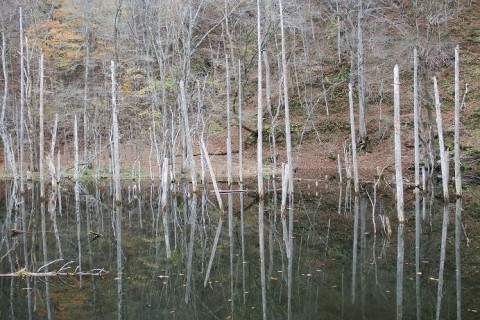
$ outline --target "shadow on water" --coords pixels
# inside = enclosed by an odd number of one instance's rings
[[[20,197],[14,183],[2,183],[0,263],[0,319],[102,319],[106,318],[179,319],[394,319],[470,318],[473,305],[462,305],[462,301],[473,301],[476,294],[461,271],[461,266],[469,266],[476,256],[460,254],[473,249],[465,246],[461,199],[457,200],[454,211],[435,202],[432,194],[415,193],[415,202],[406,205],[407,224],[396,225],[393,196],[377,193],[372,189],[355,197],[349,186],[335,186],[322,190],[311,188],[297,188],[294,205],[289,204],[281,215],[280,192],[270,192],[261,203],[249,193],[228,192],[222,196],[228,205],[225,211],[218,209],[214,195],[207,190],[191,195],[188,185],[146,186],[134,182],[124,186],[124,203],[116,206],[110,183],[64,186],[54,191],[46,201],[40,201],[38,186],[32,183],[25,194]],[[448,219],[455,222],[448,229]]]

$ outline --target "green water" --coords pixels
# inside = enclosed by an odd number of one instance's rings
[[[61,271],[69,273],[82,272],[98,274],[99,268],[109,272],[101,275],[0,277],[0,319],[261,319],[265,316],[269,319],[395,319],[398,312],[405,319],[431,319],[436,317],[438,296],[441,234],[443,209],[428,198],[422,199],[419,206],[422,228],[418,253],[420,274],[416,269],[415,222],[415,204],[410,202],[405,206],[408,219],[404,229],[403,279],[398,276],[398,227],[395,217],[394,203],[390,195],[377,196],[375,211],[376,235],[372,218],[373,193],[363,194],[356,202],[344,187],[334,186],[324,190],[305,188],[294,195],[294,206],[288,206],[284,216],[280,215],[281,194],[268,193],[264,203],[263,217],[264,257],[260,258],[259,241],[259,203],[252,193],[222,195],[225,211],[221,212],[212,193],[203,191],[194,196],[188,192],[188,186],[178,186],[169,194],[165,209],[160,204],[161,191],[155,186],[131,183],[124,186],[124,201],[120,207],[114,206],[109,182],[81,186],[76,200],[74,187],[66,184],[55,197],[56,223],[49,212],[48,196],[42,205],[36,184],[29,187],[24,197],[16,196],[11,183],[2,184],[1,215],[0,274],[15,272],[26,267],[32,272],[57,259],[39,272],[57,272],[68,262],[71,268]],[[440,319],[456,319],[458,306],[463,318],[475,319],[477,280],[473,277],[478,259],[471,245],[467,248],[464,232],[461,241],[461,301],[457,300],[455,245],[455,203],[450,210],[440,312]],[[289,207],[293,215],[293,245],[289,259]],[[382,226],[382,217],[390,217],[392,234],[388,237]],[[262,299],[261,260],[265,267],[264,299]],[[26,232],[12,237],[11,228]],[[220,235],[212,258],[217,230]],[[167,246],[171,247],[171,257],[167,259]],[[475,239],[478,235],[470,233],[468,239]],[[96,240],[91,232],[102,235]],[[206,276],[211,259],[211,271]]]

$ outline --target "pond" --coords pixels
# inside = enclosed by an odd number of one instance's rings
[[[431,193],[419,196],[418,201],[405,204],[408,223],[397,225],[394,198],[389,194],[375,195],[371,189],[354,198],[349,186],[335,185],[320,189],[313,184],[296,189],[292,205],[287,204],[282,214],[280,185],[269,184],[265,200],[260,202],[252,192],[232,192],[221,195],[225,210],[220,210],[214,194],[207,189],[192,195],[188,184],[175,184],[164,194],[158,186],[149,182],[132,182],[124,184],[122,205],[114,205],[112,182],[104,181],[85,185],[64,185],[41,202],[38,183],[31,183],[21,197],[12,182],[2,182],[0,266],[0,319],[334,319],[407,319],[458,318],[472,319],[476,317],[478,280],[461,274],[462,268],[475,275],[478,258],[466,241],[476,237],[455,218],[457,203],[452,203],[444,208]]]

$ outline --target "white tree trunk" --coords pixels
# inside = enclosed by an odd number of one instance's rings
[[[4,93],[2,101],[2,107],[0,119],[0,132],[3,144],[6,160],[7,165],[9,170],[13,177],[15,182],[16,182],[18,178],[17,167],[16,165],[12,142],[10,135],[7,132],[4,121],[5,117],[5,111],[7,106],[8,96],[8,74],[6,58],[6,46],[5,33],[2,33],[2,67],[4,79]]]
[[[414,49],[414,109],[414,157],[415,187],[417,192],[420,186],[420,167],[419,162],[420,164],[419,153],[419,124],[420,118],[418,100],[419,99],[418,94],[418,60],[417,48]]]
[[[442,176],[442,182],[444,198],[444,202],[448,203],[449,194],[448,193],[448,157],[447,153],[444,148],[443,129],[441,113],[441,106],[440,99],[436,77],[434,75],[433,79],[434,85],[435,103],[436,117],[438,136],[439,147],[440,157]]]
[[[293,165],[292,152],[291,137],[290,122],[289,107],[288,84],[288,78],[286,58],[285,41],[282,0],[279,0],[280,19],[281,33],[281,43],[282,59],[281,57],[282,65],[283,91],[284,98],[285,116],[285,133],[287,154],[288,172],[287,171],[289,184],[288,187],[288,192],[290,195],[293,194]]]
[[[23,172],[24,164],[24,119],[25,97],[25,86],[24,53],[23,17],[22,12],[22,8],[20,7],[19,11],[20,19],[19,17],[20,31],[20,71],[21,75],[20,84],[20,120],[18,125],[20,134],[19,141],[20,145],[19,149],[19,155],[20,185],[20,193],[23,194],[24,192],[24,170]]]
[[[262,52],[261,23],[260,0],[257,0],[257,67],[258,71],[257,80],[257,171],[258,195],[260,199],[264,199],[263,174],[263,139],[262,135],[263,127],[263,91],[262,87],[263,83],[262,78]]]
[[[74,136],[74,180],[77,184],[79,177],[79,155],[78,136],[78,132],[77,117],[75,114],[74,119],[74,128],[73,132]]]
[[[353,94],[353,88],[351,83],[349,83],[349,95],[350,117],[351,136],[352,150],[353,169],[354,181],[354,186],[355,194],[357,194],[358,196],[359,190],[359,177],[357,159],[356,133],[354,117]]]
[[[357,33],[357,54],[358,88],[359,110],[359,136],[360,140],[364,141],[367,135],[365,120],[365,108],[364,104],[365,98],[365,90],[364,67],[364,57],[363,42],[362,27],[363,11],[363,7],[362,0],[359,0],[358,6]]]
[[[39,162],[40,194],[40,198],[43,199],[45,198],[45,187],[44,182],[45,184],[44,171],[44,57],[42,53],[39,60],[39,83],[39,128]]]
[[[184,83],[182,79],[180,82],[180,88],[181,108],[185,138],[187,157],[190,168],[192,184],[192,192],[196,193],[197,189],[197,183],[195,162],[194,160],[192,148],[192,140],[190,134],[190,129],[188,116],[186,99],[185,92]]]
[[[239,141],[238,145],[239,151],[238,155],[239,163],[239,183],[242,184],[243,182],[243,147],[242,124],[242,113],[243,101],[242,92],[241,63],[239,59],[238,61],[238,118],[239,126],[238,124],[239,136]]]
[[[459,49],[458,44],[455,49],[455,105],[454,116],[455,120],[454,143],[454,152],[455,174],[455,178],[456,196],[461,198],[462,194],[461,172],[460,159],[460,106],[460,72]]]
[[[394,136],[395,158],[395,168],[396,190],[397,214],[399,222],[403,223],[405,219],[404,216],[403,186],[402,164],[401,155],[401,138],[400,115],[400,89],[399,74],[398,65],[395,65],[394,70]]]
[[[112,93],[112,119],[113,141],[113,167],[114,171],[115,193],[115,202],[120,205],[122,198],[121,192],[120,169],[120,159],[119,142],[120,136],[119,138],[118,116],[117,93],[116,74],[115,69],[115,65],[114,61],[111,61],[111,71]]]
[[[232,182],[232,154],[231,131],[231,121],[230,108],[231,110],[230,93],[231,88],[230,85],[230,75],[228,55],[225,56],[226,66],[226,87],[227,93],[226,93],[227,125],[227,177],[228,185],[231,186]]]

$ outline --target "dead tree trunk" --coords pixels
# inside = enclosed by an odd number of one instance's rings
[[[263,83],[262,78],[262,54],[261,23],[260,0],[257,0],[257,67],[258,71],[257,80],[257,171],[258,191],[258,195],[260,199],[264,199],[263,174],[263,139],[262,135],[263,131],[263,91],[262,87]]]
[[[115,187],[115,202],[120,205],[122,198],[121,192],[120,171],[120,163],[119,138],[118,116],[117,93],[116,74],[114,61],[111,61],[111,71],[112,93],[112,123],[113,145],[113,167]]]
[[[404,223],[404,212],[403,189],[403,178],[402,171],[401,154],[400,115],[400,101],[399,74],[398,65],[395,65],[394,70],[394,134],[395,156],[395,169],[396,187],[396,191],[397,213],[399,222]]]

